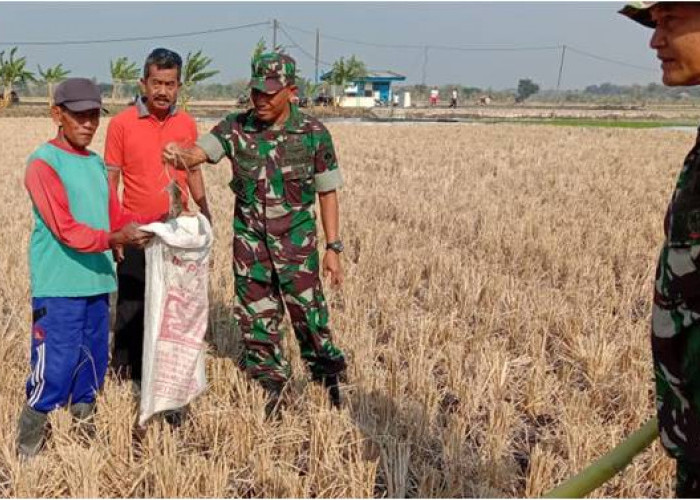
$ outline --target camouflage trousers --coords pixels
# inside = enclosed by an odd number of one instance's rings
[[[318,272],[301,272],[285,275],[285,280],[281,282],[277,273],[273,271],[271,282],[260,281],[247,276],[235,275],[237,302],[234,313],[241,331],[245,349],[244,366],[250,376],[263,382],[284,383],[290,376],[290,365],[282,353],[281,342],[283,337],[280,326],[286,308],[289,313],[295,335],[300,346],[301,355],[314,377],[337,374],[345,370],[346,364],[343,352],[333,344],[329,327],[329,314]]]
[[[677,248],[663,246],[657,269],[652,317],[652,334],[651,338],[656,387],[656,404],[661,442],[670,455],[680,461],[700,463],[700,271],[696,264],[700,251],[700,246]]]

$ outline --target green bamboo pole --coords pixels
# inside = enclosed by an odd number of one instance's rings
[[[578,474],[544,495],[544,498],[582,498],[587,495],[610,479],[616,474],[624,469],[632,461],[634,457],[650,445],[658,436],[658,424],[657,419],[653,418],[627,438],[626,440]]]

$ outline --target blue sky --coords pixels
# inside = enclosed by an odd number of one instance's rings
[[[278,30],[278,39],[297,60],[303,74],[314,78],[314,60],[303,53],[314,55],[316,27],[321,31],[320,60],[331,62],[342,56],[357,55],[371,69],[388,69],[407,75],[407,83],[421,83],[424,73],[426,84],[459,84],[498,89],[515,87],[519,78],[531,78],[545,88],[556,87],[561,54],[560,46],[565,44],[573,49],[567,51],[561,85],[564,89],[608,82],[622,84],[660,82],[660,69],[647,43],[652,32],[616,14],[622,2],[449,2],[328,3],[324,2],[243,3],[235,2],[121,2],[29,3],[0,1],[0,49],[9,49],[8,42],[31,42],[145,37],[216,29],[278,19],[287,34]],[[151,49],[162,45],[184,54],[201,49],[214,59],[213,67],[221,72],[213,81],[225,82],[246,77],[249,67],[249,55],[261,36],[272,42],[272,23],[266,26],[177,38],[84,45],[20,45],[20,54],[27,56],[32,70],[61,62],[76,76],[95,76],[102,81],[109,81],[109,59],[126,56],[140,64]],[[535,48],[539,50],[499,51],[472,51],[429,48],[426,65],[424,45],[465,48]],[[364,45],[335,38],[378,44],[416,46],[399,48]],[[615,64],[585,55],[580,51],[642,68]]]

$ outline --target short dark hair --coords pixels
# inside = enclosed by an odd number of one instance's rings
[[[143,74],[145,81],[149,75],[149,69],[151,65],[155,65],[159,69],[168,69],[177,68],[177,72],[178,82],[181,78],[182,62],[181,56],[177,53],[168,49],[162,48],[155,48],[148,56],[145,61]]]

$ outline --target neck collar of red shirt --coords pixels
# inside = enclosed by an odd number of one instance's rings
[[[89,157],[91,153],[89,150],[85,149],[80,150],[75,148],[66,141],[62,141],[56,138],[48,142],[57,148],[69,153],[85,157]]]
[[[138,96],[135,102],[138,112],[140,118],[146,118],[151,115],[151,114],[146,104],[147,97],[143,96]],[[177,111],[176,105],[171,105],[168,112],[169,116],[175,115]]]

